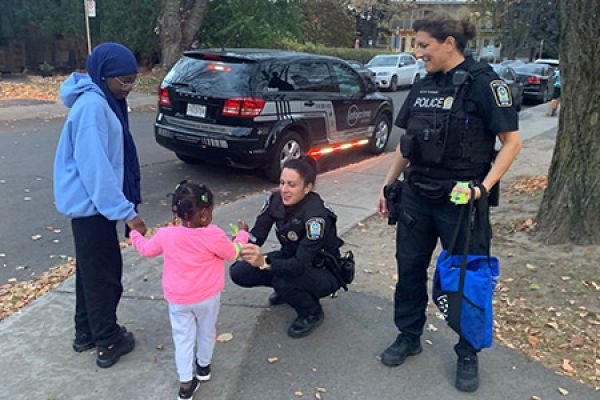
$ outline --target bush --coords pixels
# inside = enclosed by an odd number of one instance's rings
[[[285,40],[275,46],[280,49],[287,50],[325,55],[337,57],[347,60],[356,60],[366,64],[370,59],[379,54],[389,54],[393,52],[389,49],[369,48],[361,48],[357,49],[353,48],[335,48],[312,44],[303,44],[291,41]]]

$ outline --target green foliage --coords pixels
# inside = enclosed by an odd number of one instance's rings
[[[152,52],[160,50],[158,36],[154,31],[163,0],[102,0],[96,2],[97,17],[89,19],[93,44],[108,41],[117,41],[123,43],[137,52]],[[11,29],[10,36],[20,39],[37,38],[44,40],[55,35],[80,37],[84,41],[86,37],[83,1],[79,0],[2,0],[7,5],[2,7],[3,12],[7,11]]]
[[[347,60],[356,60],[366,64],[370,59],[377,55],[390,53],[390,51],[386,50],[371,48],[361,48],[357,49],[351,48],[342,48],[326,47],[321,45],[309,44],[302,44],[291,41],[281,41],[276,47],[281,49],[318,54],[338,57]]]
[[[318,43],[327,46],[337,47],[352,46],[356,32],[356,24],[354,20],[347,10],[343,8],[338,0],[300,0],[300,8],[303,19],[302,25],[304,34],[304,39],[309,42]]]
[[[282,40],[286,39],[297,38],[301,35],[300,28],[300,20],[297,1],[293,0],[213,0],[209,2],[209,8],[198,36],[200,43],[202,47],[256,47],[260,48],[271,47]]]

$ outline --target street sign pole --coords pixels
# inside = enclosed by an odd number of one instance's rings
[[[87,40],[88,54],[91,54],[91,40],[90,33],[89,18],[87,0],[83,0],[85,13],[85,18],[86,28]]]

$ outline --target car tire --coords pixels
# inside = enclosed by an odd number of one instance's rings
[[[204,162],[202,159],[186,155],[179,153],[175,153],[176,157],[180,160],[187,164],[194,165],[200,164]]]
[[[390,82],[390,86],[389,87],[390,91],[395,92],[398,90],[397,77],[395,76],[393,76]]]
[[[385,151],[386,146],[388,141],[391,134],[391,117],[387,114],[381,113],[376,117],[375,128],[373,134],[369,140],[369,143],[367,147],[368,152],[372,154],[379,154]]]
[[[282,166],[284,162],[290,159],[298,158],[306,151],[304,141],[298,132],[291,130],[283,131],[281,136],[277,141],[274,147],[271,158],[264,171],[268,180],[275,183],[279,182]]]

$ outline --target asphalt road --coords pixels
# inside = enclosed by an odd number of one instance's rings
[[[3,204],[0,210],[0,284],[4,284],[11,278],[26,280],[40,275],[51,267],[74,255],[71,231],[69,220],[55,210],[52,185],[52,169],[55,149],[63,123],[63,119],[45,120],[34,119],[0,124],[0,198]],[[150,227],[168,221],[170,217],[169,200],[166,196],[181,179],[192,179],[206,184],[215,194],[217,203],[234,201],[242,196],[270,189],[274,185],[255,172],[210,165],[187,165],[177,159],[174,154],[155,143],[152,127],[154,113],[133,112],[130,116],[130,123],[142,165],[142,194],[144,202],[140,208],[140,213]],[[360,151],[323,157],[319,162],[321,170],[326,171],[360,161],[369,156]],[[398,92],[386,94],[393,98],[396,113],[407,94],[406,89]],[[398,142],[400,131],[395,127],[388,143],[388,151],[393,150]],[[119,231],[125,230],[121,223]]]

